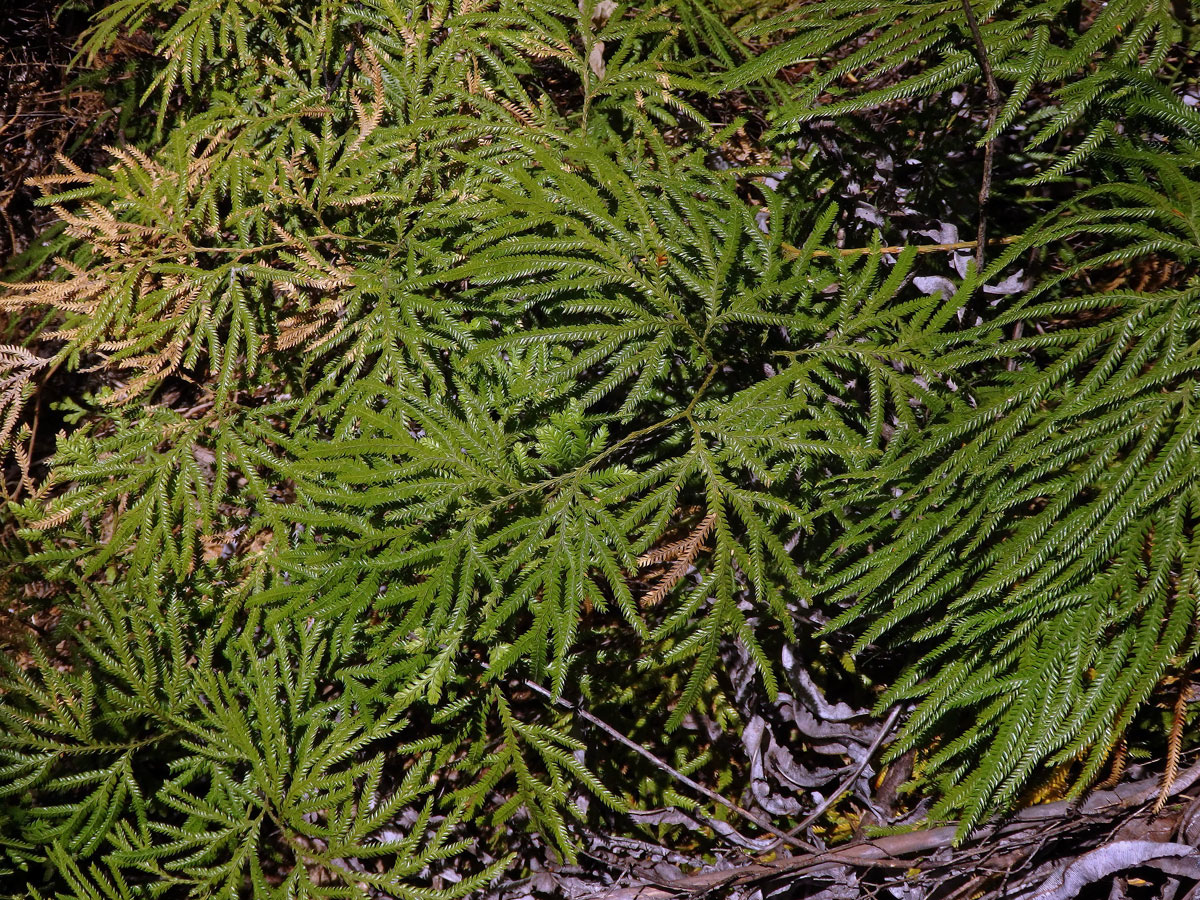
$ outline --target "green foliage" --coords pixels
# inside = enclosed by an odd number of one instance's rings
[[[947,298],[913,288],[928,262],[916,249],[838,248],[834,205],[762,181],[772,168],[720,168],[747,121],[731,111],[753,100],[775,113],[776,136],[801,134],[807,122],[979,82],[979,61],[960,2],[884,5],[822,0],[765,18],[700,0],[643,8],[609,3],[212,0],[177,11],[164,0],[120,0],[98,17],[85,52],[100,53],[127,29],[149,28],[158,43],[157,140],[147,148],[116,148],[108,170],[41,179],[66,232],[53,271],[0,297],[0,310],[48,322],[37,349],[4,346],[3,432],[23,477],[9,496],[13,586],[48,590],[63,621],[6,664],[0,693],[0,877],[65,897],[442,897],[474,892],[505,866],[464,853],[478,830],[524,822],[570,858],[587,791],[613,816],[639,800],[632,785],[606,783],[580,724],[529,684],[572,698],[653,696],[654,726],[691,774],[711,758],[682,759],[677,728],[700,703],[736,728],[723,693],[722,648],[738,640],[773,695],[776,649],[797,639],[799,609],[822,602],[866,644],[901,635],[916,649],[880,703],[916,702],[894,754],[918,747],[941,792],[937,815],[965,812],[964,827],[1012,804],[1046,764],[1080,761],[1079,790],[1089,785],[1160,682],[1196,661],[1198,319],[1200,224],[1196,113],[1175,95],[1191,28],[1168,3],[1108,3],[1084,29],[1065,3],[992,4],[976,9],[993,69],[1013,89],[990,131],[1016,157],[1054,137],[1063,156],[1041,170],[1068,197]],[[61,370],[74,376],[46,477],[32,484],[34,378]],[[1084,290],[1094,273],[1143,266],[1166,272],[1161,289]],[[1035,247],[1047,256],[1029,290],[992,307],[983,287],[1032,262]],[[818,56],[821,65],[790,87],[776,70]],[[827,101],[852,74],[879,87]],[[987,313],[969,328],[956,313],[970,302]],[[694,804],[659,784],[644,793]]]
[[[261,628],[252,616],[241,629],[188,606],[182,592],[147,589],[136,604],[120,590],[81,587],[71,614],[81,620],[79,664],[61,673],[40,653],[35,678],[8,664],[4,710],[6,799],[36,788],[39,804],[32,810],[17,810],[15,823],[26,843],[47,848],[79,897],[95,896],[91,883],[120,885],[118,896],[134,896],[129,885],[144,882],[153,895],[175,886],[197,896],[240,897],[249,885],[257,896],[354,896],[369,886],[401,896],[415,896],[408,878],[462,848],[449,838],[457,812],[443,818],[424,835],[434,809],[429,778],[446,751],[396,740],[406,724],[399,700],[338,681],[322,626]],[[103,846],[104,864],[88,877],[63,861],[89,859]],[[414,827],[401,836],[388,827],[404,808],[415,811]],[[465,891],[489,878],[486,870],[460,884]],[[370,863],[364,871],[347,869],[348,858]]]

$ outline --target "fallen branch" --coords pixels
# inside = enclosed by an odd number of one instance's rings
[[[922,867],[918,858],[954,847],[958,827],[947,825],[938,827],[873,838],[863,838],[830,850],[805,853],[770,861],[750,863],[730,869],[698,873],[669,881],[647,880],[594,895],[595,900],[657,900],[693,896],[718,889],[762,884],[785,876],[809,875],[835,867],[911,869]],[[1160,790],[1158,779],[1152,778],[1104,791],[1097,791],[1082,801],[1058,801],[1024,809],[1003,821],[983,826],[970,834],[965,843],[984,846],[993,845],[1000,839],[1018,834],[1039,823],[1065,819],[1076,822],[1134,809],[1155,800]],[[1200,780],[1200,762],[1178,775],[1170,787],[1170,796],[1177,796]]]

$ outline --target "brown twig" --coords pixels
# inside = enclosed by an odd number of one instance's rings
[[[641,756],[682,784],[711,800],[723,806],[792,847],[811,851],[815,849],[812,845],[781,831],[757,815],[693,780],[647,749],[577,704],[573,704],[561,697],[555,697],[545,688],[530,680],[524,680],[525,686],[569,710]]]
[[[866,768],[870,761],[890,734],[891,730],[900,714],[900,707],[894,707],[880,728],[879,733],[855,768],[834,791],[794,828],[789,830],[789,834],[796,835],[801,833],[819,819],[842,795],[853,787],[854,783]]]
[[[894,246],[848,248],[833,250],[816,249],[810,252],[812,257],[849,257],[876,253],[885,254],[896,254],[908,249],[910,245],[892,245]],[[915,245],[915,252],[921,254],[939,252],[947,252],[978,247],[979,241],[969,240],[937,244]],[[802,250],[784,241],[781,246],[785,255],[793,259],[802,255]],[[996,245],[1011,244],[1020,239],[1020,235],[1012,235],[993,239],[986,243]]]

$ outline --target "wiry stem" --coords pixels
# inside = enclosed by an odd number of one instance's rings
[[[985,262],[987,223],[987,207],[990,197],[995,145],[995,135],[990,134],[997,119],[1000,102],[1000,92],[992,69],[984,40],[970,0],[962,0],[967,22],[976,46],[980,64],[985,79],[988,101],[988,137],[985,143],[983,170],[978,198],[978,219],[975,262],[977,273],[981,273]]]
[[[813,851],[813,846],[778,829],[760,817],[693,780],[647,749],[583,708],[560,697],[556,697],[544,687],[530,680],[524,680],[524,685],[577,715],[641,756],[685,786],[734,812],[743,818],[776,837],[780,841],[796,848]]]

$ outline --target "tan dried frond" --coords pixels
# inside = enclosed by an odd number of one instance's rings
[[[287,350],[305,342],[324,325],[324,320],[318,320],[303,322],[294,317],[280,323],[280,330],[278,336],[272,341],[271,350]]]
[[[406,45],[411,51],[419,47],[420,39],[416,31],[402,23],[399,27],[400,34]]]
[[[333,323],[332,327],[324,334],[309,344],[309,349],[313,351],[319,350],[326,344],[332,340],[344,329],[347,321],[343,318],[338,318]]]
[[[20,475],[19,490],[26,490],[32,493],[35,487],[31,474],[32,462],[32,446],[26,446],[25,441],[32,443],[32,431],[28,424],[24,424],[19,431],[16,439],[12,445],[12,452],[16,459]],[[7,487],[4,491],[7,495]]]
[[[32,523],[29,527],[34,530],[42,531],[51,529],[60,526],[70,519],[74,511],[70,507],[66,507],[36,522]]]
[[[574,62],[577,58],[577,54],[571,45],[563,41],[554,39],[549,36],[543,36],[535,37],[529,34],[523,34],[515,38],[514,43],[527,53],[537,58],[559,59],[565,62]]]
[[[6,390],[0,398],[0,405],[4,410],[4,415],[0,423],[0,446],[9,446],[9,439],[23,411],[28,395],[23,389],[11,393]]]
[[[92,183],[96,180],[94,176],[89,176],[81,174],[61,174],[45,175],[27,178],[26,183],[40,189],[46,195],[55,192],[50,189],[65,185],[78,186]]]
[[[289,250],[315,270],[322,273],[322,277],[314,277],[310,275],[302,275],[303,283],[310,287],[324,291],[331,291],[349,284],[354,271],[352,267],[339,264],[322,256],[307,242],[296,238],[275,222],[271,226],[281,241],[289,245]],[[287,279],[280,278],[277,284],[289,284]]]
[[[291,247],[300,246],[301,242],[281,225],[277,222],[273,221],[269,223],[272,229],[281,242]]]
[[[84,172],[79,166],[61,153],[56,153],[55,158],[59,165],[66,169],[66,173],[50,174],[27,178],[26,183],[39,189],[45,196],[53,192],[50,188],[61,185],[81,185],[93,183],[96,179],[95,175]]]
[[[121,368],[128,370],[138,370],[142,373],[100,400],[103,404],[111,406],[120,405],[137,396],[166,376],[176,371],[181,363],[184,349],[184,341],[178,338],[157,353],[135,357],[122,361]]]
[[[59,266],[71,273],[73,277],[64,281],[37,281],[15,286],[13,292],[0,298],[0,310],[23,311],[35,306],[47,306],[66,311],[87,313],[94,309],[100,296],[108,286],[108,282],[63,261],[55,259]]]
[[[459,7],[459,15],[466,16],[476,12],[481,12],[493,6],[494,0],[461,0]]]
[[[130,338],[132,339],[107,341],[101,342],[96,345],[96,350],[102,352],[118,352],[129,348],[137,344],[139,340]]]
[[[68,235],[89,242],[95,248],[103,252],[111,259],[124,259],[129,256],[131,247],[151,243],[154,239],[163,237],[162,231],[155,227],[117,220],[109,209],[92,201],[85,201],[75,213],[58,204],[52,206],[57,217],[67,226],[66,231]]]
[[[47,360],[34,354],[26,348],[18,345],[0,344],[0,364],[5,370],[15,366],[30,367],[37,367],[46,364]]]
[[[37,372],[49,364],[50,360],[36,355],[25,348],[16,345],[0,344],[0,448],[6,448],[32,390],[32,379]]]
[[[119,241],[123,239],[122,230],[129,231],[129,223],[119,223],[112,211],[97,202],[88,200],[81,204],[82,209],[87,213],[87,217],[77,217],[77,220],[81,220],[98,235],[111,241]]]
[[[120,147],[112,145],[105,145],[104,150],[127,168],[134,169],[142,169],[154,175],[160,175],[167,179],[173,174],[155,162],[142,151],[135,147],[130,146]]]
[[[703,549],[704,542],[712,530],[716,520],[716,514],[710,512],[684,540],[650,551],[638,560],[639,568],[666,563],[673,560],[673,565],[642,599],[643,606],[653,606],[658,604],[690,570],[695,560]]]
[[[370,44],[364,44],[362,52],[367,61],[366,72],[371,81],[374,96],[369,109],[363,104],[356,91],[351,93],[351,102],[355,110],[359,125],[359,133],[346,152],[355,153],[366,140],[381,124],[385,105],[383,70],[376,54]]]
[[[189,190],[193,190],[202,183],[219,158],[218,151],[222,147],[226,140],[228,132],[223,129],[214,134],[203,146],[198,146],[187,167],[185,174],[185,182]]]

